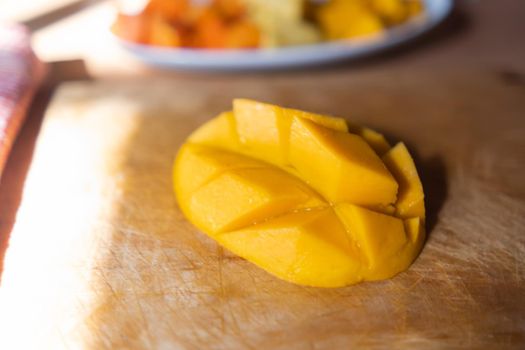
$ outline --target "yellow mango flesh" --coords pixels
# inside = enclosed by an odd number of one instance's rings
[[[361,137],[349,133],[325,128],[311,121],[298,118],[292,121],[289,152],[290,163],[298,172],[303,179],[331,202],[348,202],[366,205],[395,203],[398,185],[381,160],[370,147]]]
[[[336,287],[358,282],[363,279],[359,273],[361,268],[360,253],[348,238],[344,228],[331,208],[326,208],[318,210],[293,212],[258,225],[253,225],[241,230],[217,235],[217,241],[236,254],[254,263],[260,267],[288,281],[301,284],[325,287]]]
[[[420,0],[333,0],[329,1],[322,1],[314,12],[314,16],[318,23],[325,37],[329,39],[343,39],[383,33],[388,28],[408,21],[411,17],[416,15],[423,10],[424,1]]]
[[[358,134],[370,145],[373,150],[380,156],[386,153],[391,147],[390,145],[383,135],[371,129],[367,128],[361,128]]]
[[[316,14],[317,20],[325,36],[329,39],[343,39],[376,34],[380,34],[383,30],[384,26],[381,20],[369,5],[369,0],[364,1],[346,0],[332,0],[322,4]]]
[[[416,244],[423,241],[425,236],[425,230],[422,218],[415,217],[404,220],[405,230],[409,239],[410,239],[412,243]]]
[[[348,131],[348,125],[346,121],[342,118],[321,115],[298,110],[292,109],[283,108],[284,114],[290,116],[290,122],[295,117],[304,119],[309,120],[320,126],[330,129],[346,132]]]
[[[238,139],[233,112],[229,111],[220,114],[220,115],[202,126],[193,133],[188,139],[189,142],[216,147],[220,149],[238,150]]]
[[[383,20],[389,24],[397,24],[401,23],[405,21],[409,15],[409,10],[406,4],[399,0],[372,0],[372,7],[379,15]],[[415,2],[414,0],[409,2]]]
[[[195,224],[204,231],[213,234],[219,233],[245,226],[300,208],[322,206],[324,202],[306,186],[281,170],[271,167],[255,169],[236,169],[227,171],[207,183],[193,193],[189,199],[189,213],[206,214],[193,216]],[[235,202],[231,203],[233,197]]]
[[[394,176],[399,184],[399,189],[398,198],[396,204],[396,215],[402,218],[418,217],[424,220],[425,216],[424,195],[423,188],[413,160],[406,147],[403,143],[399,143],[384,155],[383,160],[390,171]]]
[[[297,110],[284,108],[277,106],[246,99],[235,99],[233,103],[235,125],[234,127],[239,138],[239,141],[242,146],[239,151],[250,156],[281,166],[289,164],[288,155],[290,127],[292,122],[295,118],[300,118],[310,120],[325,127],[346,132],[348,129],[344,119],[324,116]]]
[[[284,165],[286,164],[285,143],[286,142],[283,130],[289,128],[289,121],[283,117],[281,108],[271,105],[259,103],[252,103],[248,100],[235,100],[233,105],[237,132],[239,136],[239,140],[244,152],[259,159]]]
[[[362,250],[367,259],[369,269],[375,269],[396,254],[407,242],[403,221],[392,216],[379,213],[351,204],[346,203],[336,204],[335,209],[341,220],[354,239]]]
[[[240,157],[236,153],[227,152],[214,148],[197,144],[187,143],[181,147],[176,164],[178,166],[175,179],[175,188],[179,189],[178,193],[180,198],[180,202],[184,202],[184,199],[193,193],[205,183],[225,170],[244,168],[261,168],[265,165],[253,159],[245,157]]]
[[[383,156],[386,152],[390,150],[391,146],[383,135],[376,131],[367,127],[363,127],[352,123],[348,123],[348,131],[352,133],[356,134],[362,137],[379,156]]]
[[[421,213],[416,204],[415,179],[417,174],[406,158],[407,149],[397,145],[392,150],[382,135],[368,128],[348,128],[346,120],[271,105],[249,100],[235,100],[233,112],[226,112],[211,120],[193,133],[179,151],[174,167],[174,186],[180,208],[188,219],[196,226],[226,248],[280,278],[299,284],[323,287],[339,287],[363,281],[388,278],[408,268],[421,249],[424,239],[424,205],[422,215],[409,216],[411,212]]]

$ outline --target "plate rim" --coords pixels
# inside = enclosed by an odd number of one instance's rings
[[[148,64],[165,68],[206,69],[214,70],[269,69],[288,68],[294,66],[306,66],[316,64],[324,64],[344,60],[350,60],[380,52],[410,41],[433,29],[447,18],[454,6],[454,0],[424,0],[426,11],[401,25],[393,27],[381,33],[364,37],[338,40],[306,45],[258,49],[230,49],[226,50],[216,49],[168,48],[132,42],[119,37],[109,30],[110,35],[117,44],[140,60]]]

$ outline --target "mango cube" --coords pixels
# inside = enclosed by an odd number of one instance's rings
[[[380,157],[387,152],[391,147],[390,145],[383,135],[369,128],[361,128],[359,135],[363,137],[363,138]]]
[[[286,154],[287,132],[289,128],[289,120],[284,118],[280,107],[261,103],[253,102],[249,100],[237,99],[233,104],[237,130],[239,137],[240,143],[243,147],[243,153],[248,154],[256,158],[264,160],[271,163],[286,164]]]
[[[178,191],[177,195],[180,201],[184,199],[194,192],[204,184],[224,171],[239,168],[263,168],[264,164],[251,158],[244,157],[237,154],[198,144],[187,143],[181,147],[175,164],[178,168],[178,172],[174,172],[175,176],[174,181],[175,187]]]
[[[405,2],[398,0],[372,0],[372,6],[374,9],[385,22],[391,25],[401,23],[406,20],[409,15],[409,9]],[[407,1],[410,2],[416,2],[414,1]]]
[[[335,210],[341,220],[352,237],[357,243],[364,253],[368,262],[368,266],[372,269],[380,267],[386,261],[400,251],[407,241],[403,221],[397,218],[387,215],[379,213],[352,204],[344,203],[335,205]]]
[[[383,135],[376,131],[367,127],[360,126],[353,123],[348,123],[348,128],[349,132],[360,135],[379,156],[383,156],[389,149],[390,151],[391,146]]]
[[[348,127],[347,122],[343,118],[328,116],[307,112],[294,109],[284,109],[284,114],[290,117],[290,123],[293,118],[300,118],[312,121],[316,124],[326,128],[340,131],[344,132],[348,132]]]
[[[281,278],[298,284],[326,287],[336,287],[358,282],[363,278],[359,275],[360,265],[359,258],[360,254],[356,247],[352,246],[343,227],[331,209],[327,208],[321,210],[296,212],[256,225],[240,230],[217,235],[218,242],[228,249]]]
[[[306,186],[277,168],[263,168],[261,169],[237,169],[226,171],[194,192],[189,199],[188,209],[190,213],[197,213],[194,217],[196,225],[205,231],[214,234],[240,228],[299,208],[324,206],[328,205]]]
[[[235,150],[238,148],[238,138],[236,130],[235,119],[232,111],[222,113],[217,117],[207,122],[194,132],[187,140],[191,142],[215,147],[220,149]]]
[[[288,161],[290,126],[294,118],[302,118],[331,129],[343,131],[348,131],[347,125],[345,120],[341,118],[330,117],[302,111],[290,109],[246,99],[235,99],[233,103],[234,113],[237,133],[241,144],[240,152],[273,164],[282,165],[287,165]]]
[[[406,233],[412,243],[416,244],[424,239],[425,235],[424,223],[422,219],[418,217],[414,217],[412,218],[404,220],[405,230]]]
[[[398,199],[396,203],[396,215],[402,218],[419,217],[425,219],[425,212],[423,188],[420,180],[413,160],[406,147],[403,143],[399,143],[382,157],[384,162],[396,179],[399,184],[399,190]]]
[[[343,202],[347,201],[358,204],[386,204],[395,203],[398,185],[381,160],[362,138],[352,134],[324,128],[308,120],[297,118],[292,121],[290,140],[290,162],[306,182],[332,202]]]

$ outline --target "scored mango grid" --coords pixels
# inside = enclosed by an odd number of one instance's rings
[[[239,151],[241,144],[235,123],[234,115],[231,113],[226,113],[216,118],[215,121],[221,118],[227,120],[227,131],[230,142],[220,142],[214,145],[216,147],[218,146],[230,151]],[[411,242],[417,241],[417,239],[413,233],[415,226],[418,231],[421,231],[422,225],[414,225],[413,219],[410,225],[405,224],[407,227],[408,237]],[[370,129],[365,128],[357,129],[354,125],[351,130],[357,132],[365,130],[368,135],[372,135],[376,141],[379,140],[379,144],[381,144],[381,139],[384,140],[383,136]],[[285,212],[280,213],[274,216],[268,217],[261,221],[250,223],[253,225],[257,225],[274,219],[279,216],[286,215],[299,210],[295,208]],[[199,130],[204,129],[206,125],[194,133],[192,137],[190,137],[190,142],[206,143],[211,140],[204,138],[199,139]],[[211,177],[207,182],[208,184],[213,178],[217,178],[222,173],[230,171],[233,169],[239,169],[243,167],[234,167],[225,169]],[[352,239],[352,234],[348,229],[348,225],[343,225],[347,234],[347,239]],[[336,209],[335,213],[339,216],[339,220],[343,221],[341,217],[341,212]],[[333,204],[329,201],[324,201],[328,206],[333,207]],[[268,164],[263,166],[274,168],[276,166]],[[286,170],[289,174],[291,169],[285,169],[278,167],[282,170]],[[302,210],[310,210],[313,208],[303,208]],[[383,152],[385,150],[384,143],[382,143]],[[419,251],[420,247],[415,249],[415,250]],[[373,148],[378,151],[377,147]],[[305,113],[304,111],[299,113]],[[322,198],[324,197],[320,196],[318,197]]]

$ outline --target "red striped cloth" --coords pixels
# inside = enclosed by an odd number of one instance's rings
[[[28,31],[25,27],[14,24],[0,25],[0,177],[10,150],[26,114],[32,98],[39,84],[42,80],[45,70],[45,66],[35,55],[31,48],[30,41],[30,35]]]

